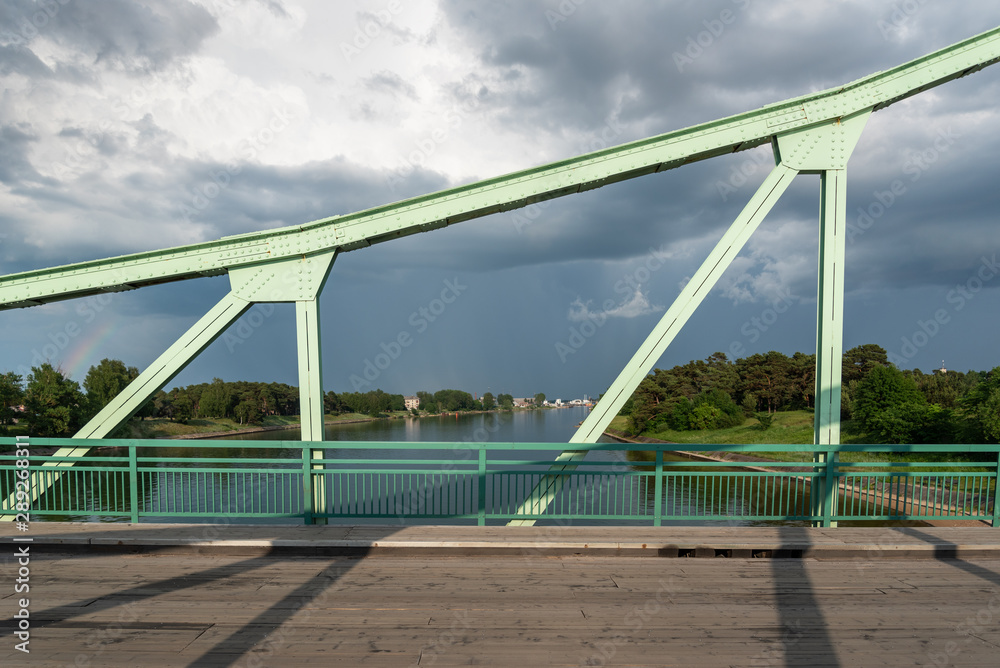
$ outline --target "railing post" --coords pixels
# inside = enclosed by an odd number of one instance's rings
[[[301,447],[302,471],[303,514],[304,524],[311,525],[315,523],[313,508],[314,499],[313,495],[312,486],[311,449],[305,442]]]
[[[478,503],[477,514],[478,518],[477,522],[479,526],[485,526],[486,504],[487,495],[486,492],[486,480],[487,472],[486,465],[487,459],[486,444],[479,442],[478,457]]]
[[[826,453],[822,503],[823,527],[829,527],[834,526],[832,518],[835,513],[839,489],[837,471],[838,458],[836,453],[829,449]]]
[[[996,528],[1000,527],[1000,450],[997,451],[997,465],[994,478],[993,497],[993,511],[992,526]]]
[[[662,507],[663,485],[663,452],[662,448],[658,446],[656,453],[655,465],[654,502],[654,526],[661,526],[662,522]]]
[[[327,519],[324,517],[316,517],[317,514],[325,514],[327,511],[327,490],[324,457],[324,450],[311,450],[311,455],[313,463],[312,468],[312,472],[319,471],[323,472],[314,478],[310,478],[313,491],[313,504],[312,508],[313,516],[312,524],[327,524]]]
[[[138,475],[137,458],[137,446],[133,443],[128,446],[129,452],[129,468],[130,490],[130,522],[136,525],[139,521]]]

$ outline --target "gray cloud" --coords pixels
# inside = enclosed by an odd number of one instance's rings
[[[39,3],[28,0],[1,0],[0,5],[0,25],[5,26],[0,35],[8,47],[13,45],[22,51],[18,59],[6,60],[5,67],[27,73],[31,70],[38,72],[37,58],[29,58],[24,51],[33,53],[34,41],[42,37],[52,40],[77,55],[84,65],[137,74],[157,70],[174,60],[196,52],[204,40],[218,29],[215,20],[204,8],[184,0],[97,0]]]

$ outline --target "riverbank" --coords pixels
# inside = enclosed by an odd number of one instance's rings
[[[684,444],[642,436],[629,437],[618,431],[610,428],[603,435],[617,442],[639,445],[648,444],[665,444],[681,446],[671,452],[696,461],[731,463],[741,464],[740,468],[752,471],[774,473],[802,473],[811,471],[810,467],[784,467],[778,468],[765,466],[775,460],[766,457],[732,452],[692,452],[681,449]],[[904,508],[922,500],[933,508],[946,512],[955,510],[951,501],[947,501],[943,496],[939,502],[921,498],[927,494],[928,490],[921,490],[915,494],[915,490],[907,485],[894,487],[891,491],[883,485],[872,487],[861,487],[842,482],[839,485],[839,492],[863,503],[870,502],[882,503],[892,508]],[[930,520],[916,519],[911,521],[923,526],[949,527],[976,527],[991,526],[988,522],[977,520]],[[645,461],[652,461],[656,455],[651,451],[637,451],[633,453]],[[801,477],[803,484],[811,486],[811,478]]]
[[[152,433],[148,438],[163,439],[211,439],[221,437],[301,428],[299,416],[269,416],[262,425],[240,425],[228,419],[196,419],[182,424],[159,418],[145,421],[147,433]],[[384,420],[432,418],[501,413],[500,409],[489,411],[471,411],[412,414],[408,411],[398,411],[377,417],[355,413],[338,415],[325,415],[324,426],[374,422]],[[509,412],[533,410],[529,408],[516,408]],[[268,424],[278,420],[281,424]]]

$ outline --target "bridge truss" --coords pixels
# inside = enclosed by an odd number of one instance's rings
[[[224,238],[209,242],[0,276],[0,310],[38,306],[55,301],[132,290],[168,282],[228,274],[232,290],[75,435],[74,439],[101,439],[127,420],[255,303],[295,303],[296,314],[302,441],[323,441],[323,402],[319,299],[337,255],[413,234],[664,171],[694,162],[770,144],[773,150],[775,167],[580,427],[550,472],[571,471],[587,451],[571,449],[573,444],[595,443],[798,174],[820,175],[819,256],[815,444],[839,444],[843,316],[847,164],[871,114],[901,100],[978,71],[1000,60],[1000,28],[996,28],[892,69],[831,89],[780,102],[749,112],[522,171],[346,215],[327,218],[300,225]],[[552,475],[545,477],[524,502],[523,510],[546,508],[561,488],[563,477]],[[76,443],[58,451],[59,466],[70,466],[89,449]],[[322,450],[313,450],[313,459],[322,458]]]

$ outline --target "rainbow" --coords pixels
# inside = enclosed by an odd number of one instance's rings
[[[88,332],[86,327],[82,335],[73,341],[66,354],[63,370],[69,377],[82,383],[89,368],[100,361],[98,357],[104,358],[108,355],[97,355],[110,338],[116,327],[117,318],[107,316],[101,324],[95,324],[94,328]]]

